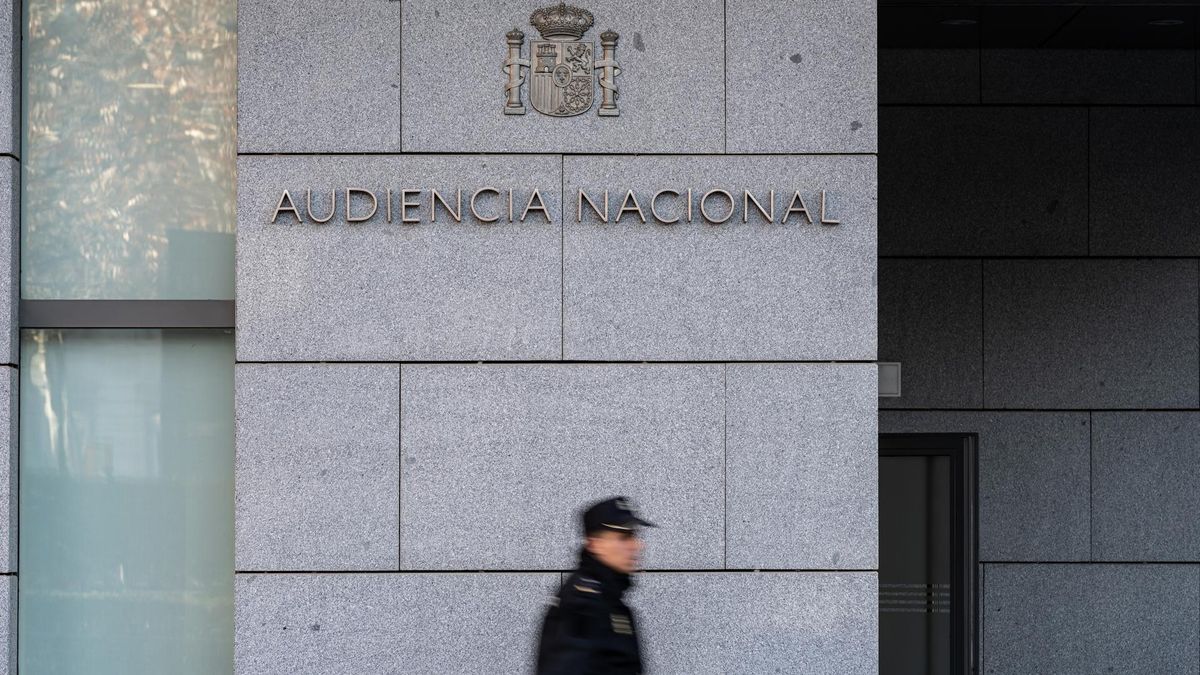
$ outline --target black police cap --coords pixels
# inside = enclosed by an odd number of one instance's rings
[[[618,496],[598,502],[589,507],[583,514],[583,529],[585,534],[600,530],[607,529],[615,531],[630,531],[639,526],[654,527],[654,524],[638,516],[632,501],[626,497]]]

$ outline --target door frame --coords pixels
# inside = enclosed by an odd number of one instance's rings
[[[951,604],[951,615],[953,672],[967,674],[978,673],[979,636],[978,597],[978,433],[879,433],[879,456],[948,456],[951,462],[952,503],[951,542],[953,556],[951,573],[952,597],[960,600]]]

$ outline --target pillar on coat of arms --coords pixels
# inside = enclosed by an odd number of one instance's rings
[[[619,37],[618,32],[607,30],[601,34],[602,59],[594,65],[600,70],[599,85],[602,90],[602,100],[597,114],[601,116],[616,116],[620,114],[616,102],[618,93],[615,84],[615,76],[620,70],[615,60],[615,53]]]
[[[527,66],[529,62],[521,59],[521,51],[524,41],[524,33],[515,28],[506,34],[508,49],[508,56],[503,65],[508,77],[505,91],[507,99],[504,110],[504,114],[515,115],[523,115],[526,111],[524,106],[521,102],[521,86],[524,81],[520,71],[522,64]]]

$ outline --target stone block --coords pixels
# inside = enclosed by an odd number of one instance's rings
[[[1096,560],[1135,561],[1200,561],[1200,521],[1196,516],[1200,511],[1200,449],[1195,441],[1200,435],[1200,414],[1189,411],[1139,412],[1098,412],[1093,415],[1093,514],[1092,521],[1093,555]]]
[[[19,373],[18,368],[5,366],[0,373],[0,436],[4,441],[0,450],[0,573],[18,572],[18,407]],[[0,631],[0,639],[5,632]]]
[[[21,4],[8,0],[0,0],[0,25],[8,26],[7,30],[0,30],[0,153],[18,155],[20,147],[21,103],[21,59],[20,52],[22,17]]]
[[[879,248],[881,255],[960,256],[1020,255],[1024,256],[1087,255],[1087,111],[1083,109],[1048,108],[889,107],[880,112],[880,215]]]
[[[873,153],[877,148],[877,13],[875,0],[844,0],[834,3],[779,3],[768,0],[729,0],[726,4],[727,119],[729,152],[828,153],[860,152]]]
[[[981,2],[972,2],[966,3],[961,0],[928,0],[921,3],[918,7],[944,7],[948,6],[959,9],[968,8],[965,12],[976,6],[1018,6],[1027,7],[1034,6],[1040,8],[1078,7],[1079,5],[1071,0],[1051,0],[1033,5],[1027,0],[989,0],[985,3]],[[1133,5],[1127,0],[1092,0],[1087,6],[1097,6],[1114,5],[1129,6]],[[909,8],[914,6],[911,0],[880,0],[880,6],[889,6]],[[1188,0],[1170,0],[1166,2],[1155,2],[1157,6],[1186,5]]]
[[[569,569],[574,565],[580,534],[578,510],[593,501],[620,494],[632,498],[646,517],[660,526],[646,531],[645,567],[656,569],[709,569],[722,567],[724,542],[723,373],[722,365],[550,364],[497,364],[493,365],[404,365],[402,375],[402,568],[407,569]]]
[[[869,569],[878,567],[878,455],[877,414],[878,376],[875,364],[732,364],[728,366],[727,481],[727,566],[734,569],[759,568],[792,569]]]
[[[553,4],[547,0],[475,3],[434,3],[406,0],[401,3],[404,18],[401,44],[404,62],[403,99],[403,135],[405,152],[719,152],[723,150],[724,116],[724,81],[723,4],[718,0],[666,0],[650,3],[621,0],[596,0],[585,5],[596,21],[583,38],[598,45],[600,32],[613,29],[620,35],[615,56],[621,71],[615,79],[619,117],[600,117],[597,102],[585,113],[569,117],[551,117],[535,111],[529,101],[531,80],[523,86],[524,115],[504,115],[506,76],[501,67],[507,56],[506,32],[517,26],[526,35],[522,55],[530,59],[531,41],[541,39],[538,31],[527,23],[533,10]],[[593,84],[593,97],[598,97],[601,89]]]
[[[20,164],[11,158],[0,157],[0,363],[16,365],[19,361],[18,351],[19,345],[20,251]]]
[[[876,178],[874,157],[795,156],[643,157],[565,157],[564,350],[567,360],[876,360]],[[709,189],[728,190],[733,202],[717,193],[705,203],[711,218],[719,220],[733,207],[733,215],[721,225],[705,222],[698,206]],[[582,188],[603,212],[603,191],[609,190],[609,223],[603,223],[577,195]],[[677,198],[666,195],[657,202],[662,219],[682,218],[677,224],[661,225],[650,213],[653,195],[664,188],[680,192]],[[745,189],[769,212],[770,189],[775,191],[774,221],[767,223],[752,202],[746,207]],[[647,218],[646,224],[631,210],[615,221],[630,190]],[[786,213],[797,189],[814,222],[797,212]],[[841,221],[838,225],[820,225],[820,190],[827,190],[827,219]],[[687,222],[687,190],[692,190],[692,222]]]
[[[1140,564],[1071,565],[987,564],[982,613],[982,668],[985,673],[999,675],[1037,673],[1197,673],[1200,654],[1200,568],[1193,566]]]
[[[880,106],[894,106],[898,104],[979,103],[979,49],[950,48],[880,48]]]
[[[6,673],[17,673],[17,578],[16,574],[3,576],[3,583],[0,583],[0,672]]]
[[[396,569],[398,564],[399,452],[399,366],[395,364],[240,364],[235,367],[236,439],[235,468],[236,570],[361,570]]]
[[[1089,425],[1087,412],[1053,412],[881,411],[879,418],[880,433],[978,433],[978,557],[985,561],[1085,561],[1090,559],[1090,508]]]
[[[1196,408],[1200,403],[1197,316],[1197,268],[1195,260],[984,260],[984,297],[985,405],[996,408]]]
[[[1200,196],[1194,188],[1200,180],[1200,165],[1194,160],[1200,153],[1200,112],[1192,108],[1097,108],[1091,110],[1090,158],[1092,187],[1090,201],[1091,225],[1090,252],[1094,255],[1129,256],[1194,256],[1200,253]]]
[[[240,361],[331,360],[392,361],[411,360],[494,360],[558,359],[561,355],[561,165],[558,156],[245,156],[239,159],[237,258],[237,354]],[[366,222],[347,224],[344,217],[344,189],[351,186],[377,191],[378,211]],[[337,189],[337,213],[327,224],[315,224],[307,217],[306,192],[313,189],[313,212],[319,219],[327,213],[330,189]],[[300,225],[289,211],[270,222],[286,188],[306,220]],[[471,215],[469,204],[476,189],[498,185],[502,194],[484,193],[477,202],[481,217],[501,220],[484,224]],[[408,195],[419,207],[408,211],[417,224],[402,224],[401,189],[422,189],[421,195]],[[462,222],[455,222],[440,202],[430,209],[433,188],[460,211]],[[534,209],[522,223],[520,216],[536,190],[550,218]],[[367,196],[356,195],[356,219],[371,211]],[[514,189],[514,222],[508,222],[506,202],[508,189]],[[392,222],[387,222],[386,189],[392,189]],[[461,207],[456,204],[458,189],[463,191]]]
[[[278,673],[455,673],[480,675],[532,672],[535,648],[543,607],[558,583],[557,573],[510,573],[396,574],[366,573],[362,574],[238,574],[235,581],[235,671],[239,675]]]
[[[982,406],[982,284],[981,261],[975,260],[880,259],[879,264],[879,360],[902,362],[901,397],[879,398],[879,407],[930,408],[978,408]]]
[[[1093,104],[1100,105],[1123,104],[1194,104],[1196,91],[1195,56],[1191,49],[1113,49],[1006,48],[1002,49],[985,49],[982,55],[982,98],[984,104]]]
[[[971,104],[980,102],[980,54],[978,49],[962,48],[881,48],[878,53],[880,105],[909,104]]]
[[[241,0],[238,4],[238,146],[240,152],[397,152],[401,150],[400,60],[401,4],[371,0],[351,0],[331,3],[318,0]]]
[[[878,584],[875,572],[734,572],[726,573],[652,573],[640,575],[629,600],[636,611],[648,673],[686,675],[722,675],[772,673],[835,674],[865,674],[878,672]]]

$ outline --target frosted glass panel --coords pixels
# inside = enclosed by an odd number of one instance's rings
[[[230,332],[185,330],[40,330],[21,333],[19,662],[22,673],[47,673],[215,675],[233,670],[233,340]]]
[[[23,54],[23,106],[22,297],[32,299],[232,299],[234,282],[236,78],[236,1],[232,0],[99,0],[88,1],[26,0]]]

